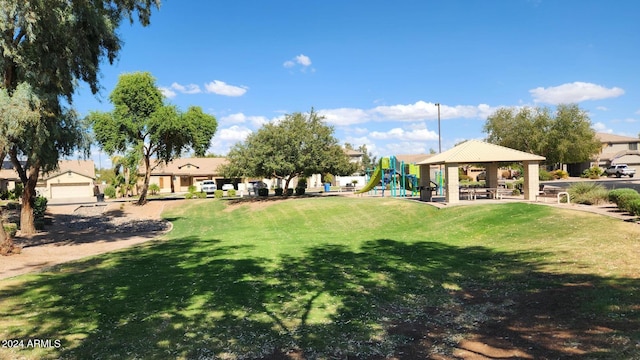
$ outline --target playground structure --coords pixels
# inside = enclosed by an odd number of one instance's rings
[[[419,195],[419,181],[420,171],[419,166],[414,163],[407,163],[400,161],[394,156],[381,158],[376,168],[372,170],[367,168],[366,175],[369,179],[364,187],[356,192],[359,194],[371,192],[376,196],[379,190],[384,197],[387,186],[391,197],[400,197],[415,196]],[[443,185],[443,178],[441,172],[437,172],[435,177],[437,191],[442,191]]]

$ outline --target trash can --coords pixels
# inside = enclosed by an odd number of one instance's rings
[[[102,194],[98,194],[96,195],[97,199],[97,202],[104,202],[105,194],[101,193]]]
[[[328,183],[324,183],[324,192],[329,192],[330,190],[330,185],[332,184]]]

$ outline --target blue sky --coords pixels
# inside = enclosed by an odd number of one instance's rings
[[[74,100],[74,106],[83,116],[92,110],[110,111],[112,106],[107,99],[122,72],[149,71],[170,102],[184,110],[195,104],[216,117],[219,125],[209,151],[224,155],[231,146],[267,122],[276,121],[286,113],[305,112],[314,107],[334,127],[337,139],[357,146],[364,144],[377,156],[427,152],[438,149],[438,120],[436,103],[440,103],[440,131],[443,151],[464,139],[484,139],[482,128],[488,116],[501,106],[547,106],[553,109],[558,103],[575,103],[588,112],[595,130],[636,137],[640,131],[640,87],[638,65],[640,46],[640,1],[553,0],[351,1],[247,0],[225,1],[195,0],[164,0],[161,9],[153,14],[150,27],[124,24],[119,30],[125,45],[114,65],[103,64],[101,82],[103,89],[96,97],[84,86]],[[110,166],[106,154],[92,156],[101,167]]]

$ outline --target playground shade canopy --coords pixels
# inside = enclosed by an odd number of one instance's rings
[[[420,165],[432,165],[452,163],[467,164],[474,163],[509,162],[532,161],[544,161],[545,157],[501,146],[474,140],[469,140],[451,149],[424,160],[418,163]]]

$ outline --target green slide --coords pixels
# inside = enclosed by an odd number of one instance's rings
[[[382,176],[382,167],[378,166],[374,171],[370,180],[363,188],[355,192],[358,194],[364,193],[369,191],[379,184],[380,181]]]

